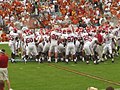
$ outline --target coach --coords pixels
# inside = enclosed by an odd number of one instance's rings
[[[10,82],[8,78],[8,69],[7,71],[8,65],[8,57],[5,53],[5,50],[3,49],[1,50],[0,51],[0,80],[6,81],[8,88],[8,90],[12,90],[10,87]]]

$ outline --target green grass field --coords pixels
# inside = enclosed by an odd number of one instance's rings
[[[95,65],[91,62],[88,66],[85,62],[78,62],[78,64],[73,64],[75,63],[71,62],[68,64],[62,62],[56,63],[46,63],[48,62],[43,63],[31,62],[27,62],[29,63],[25,64],[22,62],[18,62],[14,64],[13,65],[10,61],[9,64],[9,69],[8,67],[9,73],[9,77],[11,82],[11,86],[13,89],[14,90],[86,90],[88,89],[86,88],[91,86],[99,88],[99,90],[103,90],[108,86],[112,86],[115,88],[119,88],[114,90],[120,90],[120,56],[119,57],[115,57],[115,63],[111,63],[111,60],[109,60],[103,63],[98,64],[100,65]],[[8,46],[9,45],[1,45],[0,43],[0,49],[3,48],[5,48],[8,55],[10,55],[10,50]]]

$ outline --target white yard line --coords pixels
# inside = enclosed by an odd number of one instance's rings
[[[120,90],[120,88],[114,88],[114,90]],[[102,90],[107,90],[105,89],[99,89]]]
[[[0,42],[0,44],[8,44],[8,42]]]

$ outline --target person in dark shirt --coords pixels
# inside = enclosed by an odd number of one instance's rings
[[[95,37],[97,38],[98,42],[98,44],[96,48],[96,53],[98,54],[95,54],[99,56],[99,58],[98,62],[102,61],[103,62],[104,61],[102,57],[103,56],[102,51],[103,53],[103,36],[100,32],[100,30],[97,30],[96,36]]]
[[[3,80],[0,80],[0,90],[4,90],[5,85]]]
[[[10,87],[10,82],[8,78],[8,69],[7,71],[8,65],[8,57],[5,53],[5,49],[1,49],[3,50],[0,50],[0,80],[6,81],[8,88],[8,90],[12,90]]]
[[[110,86],[105,89],[107,90],[114,90],[114,88]]]
[[[102,44],[103,42],[103,36],[101,35],[99,30],[98,30],[96,35],[96,39],[97,38],[99,43]]]
[[[3,48],[0,52],[1,53],[0,56],[0,68],[7,68],[8,66],[8,56],[4,53],[5,51]]]

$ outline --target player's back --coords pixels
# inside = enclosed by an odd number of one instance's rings
[[[14,33],[12,30],[9,35],[9,40],[14,42],[15,41],[18,36],[19,38],[19,34],[18,33]]]

